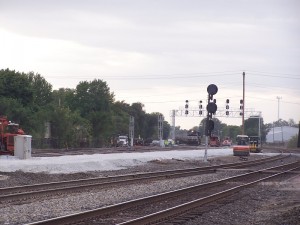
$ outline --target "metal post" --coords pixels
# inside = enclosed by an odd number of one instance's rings
[[[175,110],[172,110],[172,140],[175,141],[175,135],[176,137],[175,132],[175,114],[176,114]]]
[[[281,130],[282,138],[282,143],[284,143],[283,130],[283,126],[281,126]]]
[[[129,132],[130,144],[130,148],[134,147],[133,146],[134,132],[134,117],[132,116],[130,116],[129,127]]]
[[[299,127],[298,136],[298,140],[297,147],[300,148],[300,121],[299,123]]]
[[[207,162],[207,155],[208,141],[208,136],[205,136],[205,151],[204,158],[204,162]]]
[[[164,115],[160,114],[158,116],[158,138],[160,143],[160,147],[164,147],[163,136],[163,116]]]
[[[242,117],[242,133],[244,136],[244,118],[245,104],[245,72],[243,72],[243,102]]]
[[[275,143],[274,134],[274,121],[273,124],[273,145]]]
[[[208,128],[209,114],[207,111],[207,115],[205,127],[205,134],[206,132],[205,137],[205,151],[204,158],[204,162],[207,162],[207,156],[208,140],[208,136],[207,132]],[[208,94],[207,103],[207,105],[210,101],[209,96]]]
[[[280,107],[280,99],[281,99],[283,98],[278,96],[276,97],[278,100],[278,122],[280,118],[279,114],[280,110],[279,111]]]
[[[259,115],[259,127],[258,125],[259,129],[259,133],[258,136],[259,134],[260,148],[262,148],[262,144],[261,135],[261,112]]]

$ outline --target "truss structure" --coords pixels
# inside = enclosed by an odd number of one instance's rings
[[[194,108],[195,109],[190,109],[188,110],[188,114],[186,114],[186,109],[171,110],[170,115],[173,119],[173,117],[201,117],[205,118],[207,115],[207,111],[203,109],[201,110]],[[216,117],[238,118],[241,118],[242,114],[241,115],[242,111],[240,109],[236,108],[237,109],[232,109],[218,108],[218,109],[214,115]],[[246,118],[255,117],[260,117],[261,115],[261,111],[256,111],[253,109],[248,109],[246,108],[244,112],[245,113],[244,117]],[[226,112],[228,112],[228,115],[226,115]]]
[[[178,117],[201,117],[206,118],[207,114],[207,110],[195,108],[189,108],[188,110],[188,114],[186,114],[186,109],[182,108],[181,108],[177,110],[172,110],[170,111],[170,115],[172,119],[172,122],[171,127],[172,125],[171,134],[172,138],[175,139],[175,118]],[[218,117],[237,118],[241,118],[242,116],[241,112],[243,111],[238,108],[229,109],[223,108],[218,108],[216,112],[213,116],[214,117]],[[260,125],[261,111],[256,111],[253,109],[249,108],[245,108],[244,113],[245,113],[244,118],[259,118],[259,137],[260,135]],[[227,114],[225,113],[228,112]]]

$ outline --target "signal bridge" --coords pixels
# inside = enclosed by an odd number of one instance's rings
[[[170,112],[170,116],[173,118],[174,117],[206,117],[207,115],[207,110],[201,109],[203,110],[201,110],[196,107],[194,108],[190,108],[189,107],[187,115],[186,112],[187,110],[183,108],[179,108],[178,110],[173,110]],[[229,109],[223,108],[218,109],[214,115],[214,117],[218,117],[237,118],[241,118],[242,114],[242,111],[238,108]],[[244,116],[245,118],[256,117],[260,117],[261,115],[261,111],[256,111],[252,108],[245,108],[244,113],[245,114]]]
[[[188,110],[188,114],[186,108],[180,108],[177,110],[172,110],[170,111],[170,115],[172,119],[172,123],[171,125],[172,129],[171,132],[171,136],[175,141],[175,117],[201,117],[205,118],[207,115],[207,110],[196,108],[198,107],[192,108],[191,106]],[[242,110],[239,108],[228,109],[224,108],[219,108],[214,115],[214,117],[218,117],[237,118],[241,118],[242,114]],[[258,134],[260,138],[261,135],[261,116],[262,112],[260,111],[255,111],[254,109],[250,108],[245,108],[244,113],[244,117],[247,118],[258,118],[259,120],[258,125],[259,123],[259,129]]]

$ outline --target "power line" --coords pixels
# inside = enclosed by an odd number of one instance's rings
[[[115,75],[109,76],[100,76],[102,75],[94,76],[67,76],[61,75],[63,76],[55,75],[57,76],[52,76],[50,75],[46,77],[48,78],[63,79],[67,78],[70,79],[99,79],[120,80],[137,79],[141,80],[146,79],[151,79],[149,80],[158,79],[168,79],[173,78],[171,79],[191,78],[199,78],[203,77],[220,76],[226,76],[239,75],[238,72],[233,72],[235,73],[229,72],[216,72],[212,73],[190,73],[176,74],[172,74],[158,75],[160,74],[152,75],[134,75],[136,76],[128,75],[130,76],[126,75],[113,76]]]
[[[127,75],[95,75],[77,76],[55,75],[50,75],[46,77],[50,78],[65,79],[65,78],[74,79],[98,79],[96,78],[107,79],[169,79],[170,77],[175,78],[196,78],[200,77],[223,76],[239,76],[241,72],[242,71],[220,71],[218,72],[208,72],[186,73],[164,74],[151,74]],[[300,79],[300,75],[283,73],[267,72],[253,71],[249,70],[251,71],[247,71],[247,75],[258,76],[273,77],[289,79]]]
[[[283,73],[273,72],[267,72],[259,71],[255,71],[249,70],[251,71],[246,71],[250,74],[256,74],[254,73],[261,74],[272,75],[273,77],[274,73],[276,75],[278,75],[283,76],[281,75],[290,76],[294,76],[299,77],[300,75],[298,74]],[[294,78],[296,77],[292,77],[290,78]]]

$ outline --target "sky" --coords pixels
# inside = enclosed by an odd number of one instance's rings
[[[34,157],[26,159],[18,159],[18,157],[5,155],[0,156],[0,172],[13,172],[18,171],[38,173],[38,172],[53,173],[51,174],[60,173],[72,173],[94,171],[104,171],[125,169],[134,166],[142,165],[148,162],[155,160],[161,161],[173,159],[176,160],[202,160],[204,156],[204,150],[196,150],[186,150],[182,151],[178,150],[168,151],[162,151],[138,153],[121,153],[103,154],[81,155],[76,155],[53,157]],[[211,158],[219,156],[233,155],[232,148],[225,148],[223,149],[207,149],[207,157]]]
[[[198,126],[203,117],[195,116],[181,114],[187,99],[191,110],[198,109],[200,99],[205,109],[207,96],[207,85],[216,84],[219,90],[214,97],[217,101],[219,111],[224,112],[226,98],[230,100],[230,109],[238,109],[243,95],[243,72],[245,72],[245,109],[256,114],[261,113],[265,123],[276,121],[280,118],[286,120],[293,119],[297,124],[300,120],[300,0],[213,0],[209,1],[199,0],[188,0],[184,1],[174,0],[58,0],[0,0],[0,69],[9,69],[21,72],[33,72],[41,74],[56,90],[60,88],[75,88],[80,81],[89,81],[100,79],[106,82],[116,101],[123,101],[129,104],[140,102],[144,104],[144,109],[147,113],[158,112],[162,113],[166,121],[172,124],[171,111],[176,109],[175,125],[187,129]],[[232,125],[241,125],[242,118],[216,117],[224,123]]]

